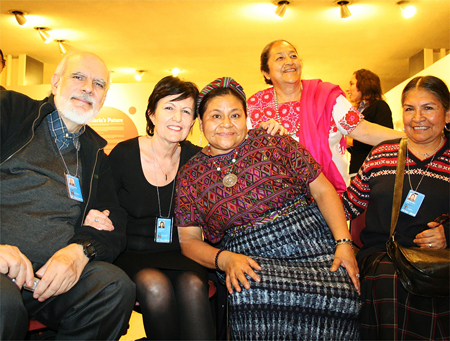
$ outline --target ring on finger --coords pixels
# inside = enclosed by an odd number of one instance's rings
[[[430,248],[432,248],[432,244],[430,242],[429,247]]]
[[[359,273],[355,275],[357,276],[355,277],[360,278],[360,274]]]
[[[94,222],[99,222],[99,218],[97,217],[95,217]],[[431,246],[430,245],[430,247],[431,247]]]

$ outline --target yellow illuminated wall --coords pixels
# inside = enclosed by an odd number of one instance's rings
[[[140,83],[127,84],[124,83],[120,84],[112,84],[107,96],[104,106],[98,117],[105,121],[108,126],[99,127],[98,121],[91,125],[99,130],[102,135],[109,129],[112,129],[110,140],[115,143],[120,139],[120,124],[117,122],[108,122],[108,115],[117,119],[120,115],[124,116],[123,122],[124,128],[129,132],[127,138],[145,134],[146,125],[145,114],[148,98],[152,91],[155,83]],[[400,100],[402,91],[404,87],[410,79],[408,79],[385,94],[388,103],[392,111],[394,124],[397,130],[401,130],[403,126],[401,119],[402,115]],[[450,55],[448,55],[416,75],[434,75],[444,80],[449,87],[450,85]],[[50,84],[46,85],[24,86],[12,86],[7,90],[14,90],[25,94],[36,99],[42,99],[50,93]],[[199,130],[197,121],[188,137],[188,139],[199,146]],[[247,95],[250,95],[257,91],[259,85],[247,86]],[[136,130],[124,126],[130,126],[127,122],[133,122]],[[203,138],[202,145],[206,144],[205,138]],[[198,84],[201,89],[205,84]]]

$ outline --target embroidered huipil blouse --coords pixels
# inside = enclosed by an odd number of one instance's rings
[[[232,159],[235,155],[234,150],[227,154],[210,157],[202,152],[198,153],[180,170],[177,181],[177,190],[175,211],[176,221],[175,225],[180,227],[193,226],[198,226],[202,227],[205,238],[214,243],[219,242],[227,230],[232,229],[234,234],[251,227],[275,219],[275,215],[267,215],[267,212],[277,210],[287,203],[303,195],[303,202],[305,206],[311,203],[309,185],[321,172],[321,167],[304,147],[288,136],[272,136],[261,129],[249,131],[247,139],[239,146],[235,165],[232,166]],[[232,172],[238,176],[237,184],[229,188],[225,187],[222,181],[229,167],[233,166]],[[221,171],[216,170],[219,164]]]
[[[302,80],[302,95],[299,101],[289,102],[278,104],[278,116],[276,111],[277,106],[273,87],[258,92],[247,100],[249,124],[253,127],[270,119],[276,120],[285,127],[292,137],[305,146],[313,156],[323,167],[323,173],[340,193],[344,192],[349,183],[348,164],[346,153],[346,140],[342,137],[352,132],[359,124],[364,117],[361,113],[354,109],[339,86],[316,79],[317,80]]]

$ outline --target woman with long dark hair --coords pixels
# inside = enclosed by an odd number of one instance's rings
[[[380,79],[375,73],[365,69],[360,69],[353,73],[349,83],[349,87],[346,91],[347,93],[347,98],[358,111],[363,114],[366,121],[378,124],[393,129],[392,114],[388,104],[384,101]],[[357,173],[373,146],[347,137],[347,144],[353,144],[350,150],[351,154],[350,167],[349,171],[351,179]]]

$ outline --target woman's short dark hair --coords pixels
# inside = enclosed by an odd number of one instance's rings
[[[260,57],[260,70],[269,73],[269,69],[268,62],[270,56],[270,52],[273,45],[280,42],[284,42],[292,46],[292,47],[295,51],[297,54],[297,50],[294,45],[285,40],[275,40],[266,45],[263,50]],[[273,84],[271,80],[264,77],[265,83],[268,84],[272,85]]]
[[[372,104],[376,100],[381,100],[383,95],[382,91],[381,84],[379,76],[372,72],[368,70],[364,69],[360,69],[354,73],[355,77],[357,81],[356,85],[357,89],[361,92],[362,96],[362,100],[366,101],[368,105]]]
[[[405,87],[402,93],[401,102],[403,106],[407,94],[409,91],[417,89],[422,89],[434,95],[439,101],[442,105],[444,109],[444,113],[447,113],[450,109],[450,93],[448,88],[444,81],[437,77],[433,76],[420,76],[412,79]],[[447,123],[446,128],[446,135],[448,138],[450,126],[449,128]]]
[[[150,118],[151,115],[154,115],[158,102],[162,99],[168,96],[175,95],[180,95],[173,100],[178,101],[183,100],[188,98],[192,98],[194,102],[194,120],[197,116],[195,109],[195,104],[197,101],[199,91],[197,87],[194,83],[181,80],[180,78],[171,76],[166,76],[159,81],[155,86],[151,95],[148,100],[148,105],[146,111],[146,118],[147,124],[146,131],[148,135],[152,136],[154,133],[154,125]]]
[[[228,87],[224,87],[226,88],[218,88],[211,91],[207,94],[204,97],[199,105],[198,114],[201,120],[207,108],[208,103],[214,98],[219,96],[232,95],[238,99],[241,103],[243,107],[245,113],[245,117],[247,117],[247,105],[245,100],[237,91],[232,88]]]

